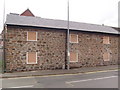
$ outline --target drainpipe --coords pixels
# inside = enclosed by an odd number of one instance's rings
[[[6,46],[5,48],[6,36],[6,30],[7,28],[5,24],[3,32],[3,64],[2,62],[3,68],[2,66],[3,70],[2,72],[4,73],[6,70],[6,60],[5,53],[6,55],[5,50]]]
[[[69,70],[70,66],[69,68],[69,64],[70,62],[69,63],[70,59],[70,54],[69,41],[69,0],[68,1],[68,16],[67,29],[67,70]]]

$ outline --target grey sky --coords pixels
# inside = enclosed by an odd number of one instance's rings
[[[73,21],[89,23],[98,24],[104,24],[109,26],[113,26],[117,27],[118,25],[118,3],[120,0],[69,0],[70,2],[70,20]],[[67,20],[67,0],[5,0],[6,3],[5,14],[9,14],[10,12],[12,13],[16,13],[20,14],[25,10],[28,8],[32,11],[35,16],[38,16],[44,18],[58,19]],[[0,7],[0,32],[2,31],[3,27],[3,4],[4,0],[1,0]]]

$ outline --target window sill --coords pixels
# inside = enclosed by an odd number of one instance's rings
[[[33,65],[34,64],[34,65],[38,63],[28,63],[26,64],[29,65]]]
[[[36,41],[38,40],[28,40],[26,41],[32,41],[30,42]]]

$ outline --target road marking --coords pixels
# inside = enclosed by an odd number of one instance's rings
[[[73,81],[65,82],[68,84],[76,83],[81,82],[91,81],[95,80],[99,80],[112,78],[119,77],[117,76],[111,76],[107,77],[103,77],[99,78],[89,79],[81,80]]]
[[[98,73],[107,72],[118,71],[118,69],[113,69],[115,70],[110,70],[96,71],[87,72],[79,73],[74,73],[68,74],[64,74],[50,75],[46,75],[42,76],[38,75],[39,76],[34,76],[20,77],[8,78],[4,78],[1,80],[12,79],[20,79],[29,78],[42,77],[49,77],[62,76],[66,76],[77,75],[90,74]]]
[[[103,70],[99,71],[88,72],[82,73],[84,74],[88,74],[99,73],[108,72],[117,71],[119,70],[106,70],[102,71]]]
[[[23,86],[13,87],[8,87],[11,88],[24,88],[33,87],[35,85],[31,85],[27,86]]]

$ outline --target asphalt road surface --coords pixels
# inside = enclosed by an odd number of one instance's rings
[[[7,79],[3,79],[2,82],[2,88],[118,88],[118,71],[113,70],[113,71],[98,72],[83,74],[75,74],[59,75],[44,76],[32,77],[16,78]]]

